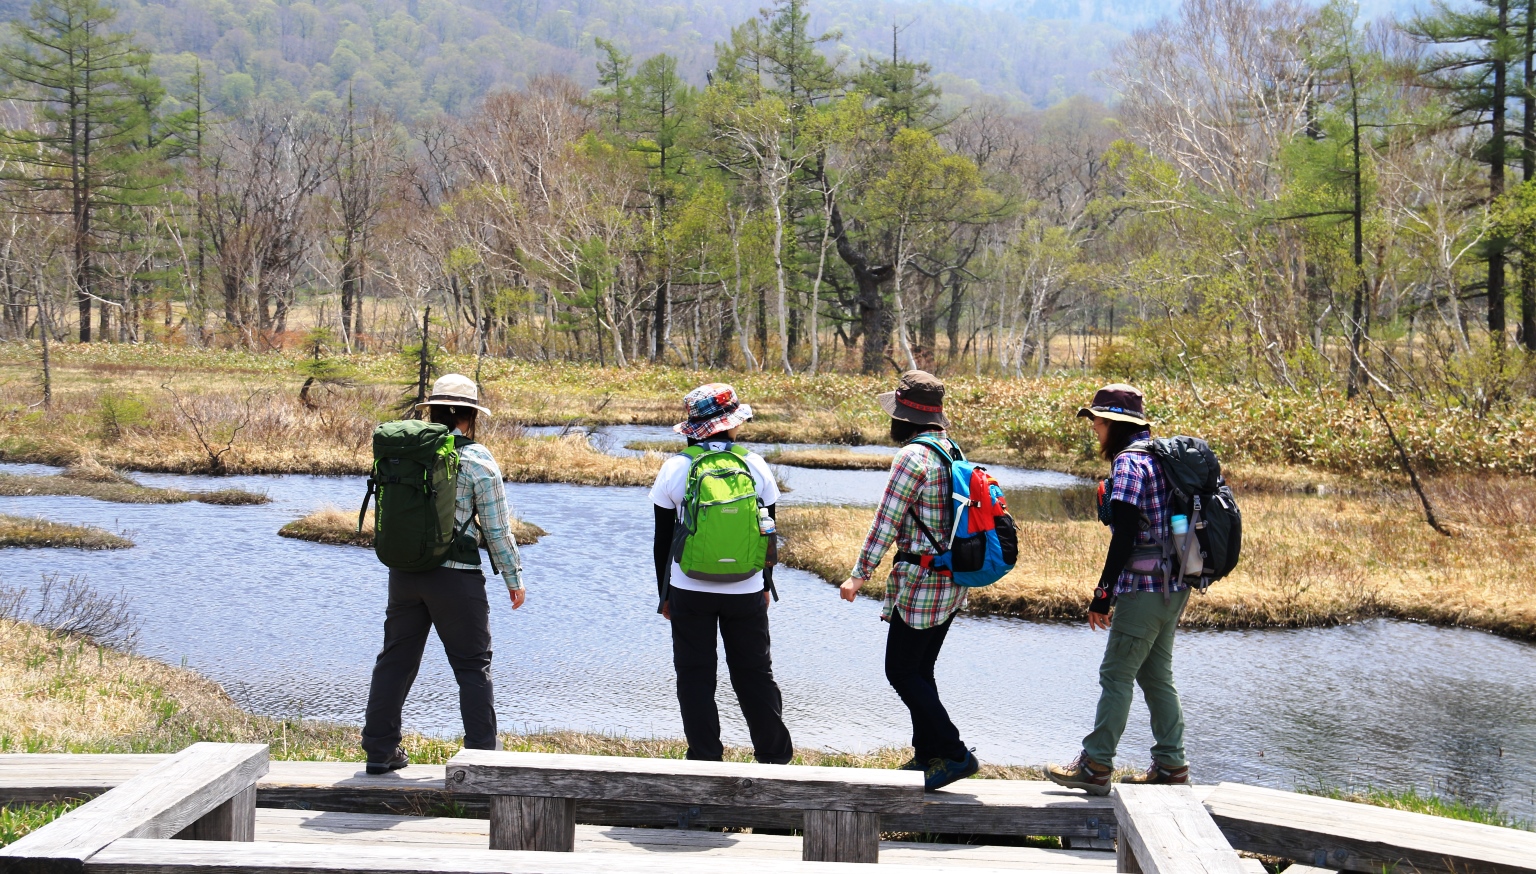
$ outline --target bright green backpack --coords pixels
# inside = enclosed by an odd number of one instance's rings
[[[696,444],[681,453],[690,459],[687,484],[672,549],[672,559],[691,580],[726,583],[744,581],[763,570],[767,559],[769,537],[762,533],[759,519],[761,503],[756,492],[756,484],[745,458],[747,450],[738,446],[714,450]]]
[[[450,558],[461,559],[454,545],[464,531],[455,530],[455,506],[459,460],[458,447],[470,441],[455,438],[444,425],[417,420],[383,422],[373,433],[374,464],[358,519],[360,532],[369,499],[377,495],[374,544],[377,557],[387,568],[418,573],[436,568]],[[478,547],[471,562],[478,564]]]

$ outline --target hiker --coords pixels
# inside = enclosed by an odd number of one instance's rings
[[[417,674],[429,631],[435,627],[458,685],[465,749],[496,749],[497,730],[490,668],[492,657],[486,578],[481,566],[479,543],[483,537],[494,570],[502,574],[514,611],[526,602],[519,553],[509,524],[512,518],[498,465],[488,449],[474,441],[478,414],[491,415],[479,402],[477,384],[465,375],[448,374],[435,381],[430,396],[416,407],[427,410],[431,422],[447,427],[457,452],[457,472],[452,513],[454,541],[440,565],[418,571],[390,570],[383,646],[374,666],[362,738],[369,774],[382,774],[408,766],[409,758],[400,743],[403,704]],[[381,493],[379,517],[387,499]],[[390,425],[422,425],[423,423],[386,423]],[[381,528],[375,540],[385,537]]]
[[[730,679],[749,729],[757,762],[786,765],[794,755],[791,736],[782,719],[782,696],[772,672],[768,611],[775,546],[775,506],[780,494],[772,472],[762,457],[734,443],[741,425],[753,416],[750,406],[740,403],[733,386],[717,383],[698,387],[684,397],[687,419],[673,429],[687,438],[689,447],[663,464],[650,494],[655,510],[654,562],[660,601],[657,612],[670,621],[677,692],[690,760],[721,761],[724,751],[715,694],[717,679],[717,634],[723,642]]]
[[[871,577],[894,541],[897,551],[887,584],[881,619],[889,623],[885,654],[886,677],[910,712],[914,755],[901,769],[924,771],[926,788],[931,791],[977,773],[981,764],[963,741],[940,699],[934,675],[936,662],[954,617],[965,602],[966,591],[948,576],[923,565],[922,558],[942,552],[937,538],[951,531],[954,521],[947,459],[916,440],[933,440],[953,458],[958,450],[945,431],[949,423],[943,412],[944,384],[932,374],[916,370],[901,374],[896,391],[880,394],[877,400],[890,417],[890,438],[902,447],[896,455],[880,506],[851,575],[840,587],[841,598],[851,602]]]
[[[1184,785],[1190,781],[1184,746],[1184,721],[1172,670],[1174,632],[1190,593],[1182,575],[1155,569],[1164,554],[1164,538],[1171,536],[1170,485],[1152,454],[1128,446],[1151,438],[1142,391],[1126,384],[1112,384],[1100,389],[1076,415],[1090,419],[1102,458],[1113,463],[1113,474],[1102,490],[1101,517],[1113,528],[1108,553],[1089,608],[1089,626],[1095,630],[1110,630],[1100,670],[1101,691],[1093,731],[1084,738],[1082,753],[1067,766],[1049,766],[1047,778],[1062,786],[1084,789],[1091,795],[1108,795],[1118,743],[1124,731],[1131,706],[1133,681],[1141,686],[1150,714],[1154,742],[1150,769],[1121,779],[1127,783]]]

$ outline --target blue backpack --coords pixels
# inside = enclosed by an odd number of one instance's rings
[[[954,527],[946,544],[940,542],[910,507],[909,512],[919,528],[939,554],[930,556],[911,556],[920,565],[950,577],[955,584],[967,587],[982,587],[994,583],[1012,570],[1018,558],[1017,526],[1008,511],[1004,492],[995,479],[980,465],[967,461],[956,445],[957,457],[953,457],[936,441],[919,438],[913,442],[938,453],[948,466],[956,516]]]

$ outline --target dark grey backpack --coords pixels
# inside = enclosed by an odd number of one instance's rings
[[[1198,574],[1185,575],[1185,582],[1202,591],[1212,583],[1230,574],[1239,561],[1242,539],[1241,513],[1232,491],[1222,476],[1220,462],[1204,440],[1186,435],[1135,442],[1124,450],[1147,454],[1155,459],[1170,487],[1172,500],[1170,515],[1181,514],[1189,518],[1190,531],[1196,535],[1202,566]],[[1170,532],[1160,532],[1159,539],[1171,549],[1175,539]]]

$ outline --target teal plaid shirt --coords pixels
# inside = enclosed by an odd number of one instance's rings
[[[954,521],[948,467],[934,450],[909,442],[895,455],[886,489],[852,575],[859,579],[869,580],[893,543],[898,550],[922,554],[935,554],[940,551],[925,537],[908,512],[912,507],[932,534],[943,544]],[[911,628],[924,629],[940,625],[952,617],[965,603],[966,589],[930,570],[914,564],[895,562],[887,583],[882,617],[888,619],[894,609]],[[942,445],[953,446],[943,431],[920,435],[938,439]]]
[[[510,528],[511,512],[506,496],[502,475],[494,458],[484,446],[477,443],[459,449],[460,467],[456,483],[455,527],[464,526],[467,533],[478,538],[483,535],[483,541],[500,571],[509,590],[522,589],[520,555]],[[459,569],[474,569],[481,566],[449,561],[442,566]],[[466,522],[478,510],[478,528],[475,522]]]

